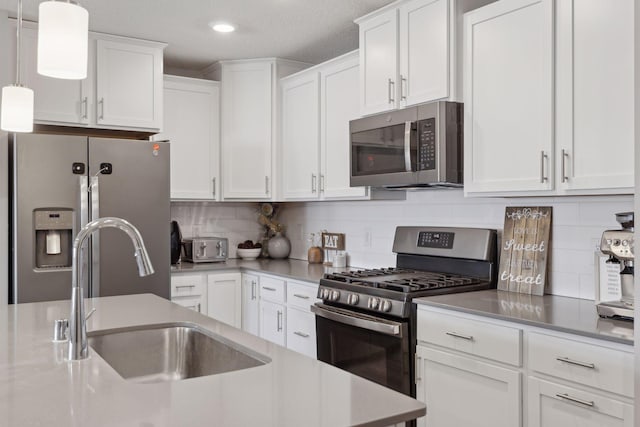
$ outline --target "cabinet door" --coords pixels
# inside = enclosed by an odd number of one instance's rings
[[[34,121],[38,123],[51,123],[78,126],[88,125],[90,118],[90,110],[93,104],[93,99],[90,89],[93,84],[93,65],[91,59],[94,54],[93,44],[89,42],[89,61],[88,78],[81,80],[73,80],[59,79],[43,76],[37,73],[37,29],[29,28],[23,28],[22,37],[21,63],[23,84],[34,91]],[[15,34],[12,30],[12,49],[15,49]],[[8,58],[15,58],[15,50],[14,50]],[[15,59],[11,61],[15,67]],[[16,29],[14,24],[11,29]]]
[[[107,40],[97,40],[97,66],[96,70],[97,116],[97,126],[114,126],[153,129],[160,129],[162,124],[163,64],[162,49],[154,47],[139,45],[128,42],[119,42]]]
[[[634,178],[633,148],[634,144],[634,61],[634,0],[603,1],[599,0],[559,0],[557,4],[557,138],[560,151],[558,178],[561,189],[572,190],[618,188],[633,192]]]
[[[554,143],[553,138],[553,72],[553,0],[514,0],[506,2],[496,2],[465,15],[464,88],[464,110],[465,142],[464,153],[465,173],[465,193],[553,190]]]
[[[473,427],[517,427],[522,425],[521,375],[518,371],[500,367],[474,359],[417,345],[416,358],[416,387],[417,399],[425,403],[428,409],[426,417],[418,419],[418,426],[441,427],[458,427],[462,426]]]
[[[396,108],[397,104],[398,36],[397,9],[392,9],[387,12],[365,21],[359,23],[360,69],[360,109],[362,116]]]
[[[400,106],[403,107],[449,97],[449,36],[450,32],[449,23],[449,0],[413,0],[402,5],[399,10],[399,19],[400,47],[399,51],[400,77]]]
[[[315,316],[313,313],[294,308],[287,308],[286,329],[286,342],[288,348],[313,358],[317,358],[316,333],[315,326],[316,328]]]
[[[187,79],[181,77],[165,76],[164,91],[164,100],[163,129],[162,133],[154,136],[154,140],[169,140],[171,151],[171,199],[191,199],[218,200],[219,193],[218,188],[219,183],[218,174],[220,156],[219,149],[219,83],[205,80]]]
[[[221,110],[222,152],[223,195],[224,199],[263,198],[271,198],[272,115],[272,62],[252,62],[252,63],[223,65],[222,76]]]
[[[350,142],[349,121],[359,117],[359,57],[354,53],[343,61],[332,64],[321,70],[321,94],[320,98],[321,118],[320,143],[321,151],[321,168],[320,187],[321,195],[324,199],[357,198],[364,198],[367,194],[367,187],[350,187]]]
[[[259,293],[259,276],[248,274],[242,274],[242,329],[245,331],[257,336],[259,335],[259,301],[258,297]]]
[[[207,299],[207,315],[237,328],[241,327],[241,273],[225,273],[223,274],[209,274],[207,277],[208,286]]]
[[[283,177],[282,186],[284,199],[289,200],[318,198],[319,188],[319,79],[317,70],[283,80],[281,85],[282,95],[282,169]]]
[[[546,381],[533,377],[528,378],[528,427],[565,426],[596,427],[633,427],[633,406],[623,402],[551,382]]]
[[[284,346],[286,341],[285,328],[286,321],[285,314],[286,313],[284,305],[268,301],[261,300],[259,305],[260,307],[260,317],[259,321],[260,337],[277,344]]]

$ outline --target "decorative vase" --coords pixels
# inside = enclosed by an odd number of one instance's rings
[[[268,246],[268,252],[270,257],[276,259],[280,259],[287,258],[290,252],[291,246],[289,239],[280,232],[277,232],[274,236],[269,239]]]
[[[317,246],[313,246],[308,249],[308,262],[313,264],[314,263],[322,263],[323,261],[323,252],[321,248]]]

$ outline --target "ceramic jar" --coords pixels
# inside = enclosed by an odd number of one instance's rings
[[[277,232],[274,236],[269,239],[268,246],[268,252],[270,257],[276,259],[283,259],[288,257],[291,249],[291,245],[289,239],[280,232]]]
[[[323,261],[323,252],[321,248],[317,246],[311,246],[308,250],[308,262],[311,263],[322,263]]]

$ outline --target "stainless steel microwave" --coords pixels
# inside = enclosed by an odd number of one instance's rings
[[[350,121],[350,158],[351,170],[350,185],[392,188],[425,187],[436,186],[461,187],[463,183],[463,103],[439,101]]]

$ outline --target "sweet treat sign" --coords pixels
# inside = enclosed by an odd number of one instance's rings
[[[508,291],[538,295],[543,295],[546,283],[547,263],[552,211],[552,207],[506,207],[501,249],[500,264],[498,275],[498,289]]]

